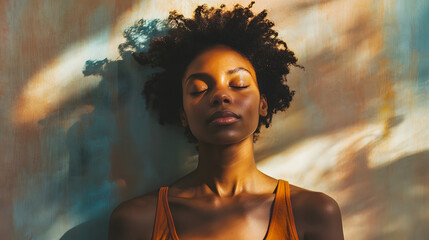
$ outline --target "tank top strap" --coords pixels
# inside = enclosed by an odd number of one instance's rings
[[[152,236],[152,240],[178,240],[177,234],[175,233],[175,229],[173,221],[169,207],[167,197],[168,190],[168,186],[164,186],[159,189],[155,219],[155,222]]]
[[[290,231],[292,239],[297,240],[298,240],[298,236],[294,219],[291,201],[290,195],[291,197],[290,190],[290,186],[288,182],[289,181],[284,181],[285,191],[286,207],[287,205],[288,219],[289,219],[288,224],[288,228]]]
[[[291,203],[290,198],[290,189],[289,184],[286,180],[279,179],[279,181],[276,192],[276,196],[274,202],[273,211],[270,224],[269,230],[267,235],[266,240],[298,240],[298,237],[294,221]]]

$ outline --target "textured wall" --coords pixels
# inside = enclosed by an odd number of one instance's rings
[[[146,75],[154,70],[141,68],[130,58],[128,46],[144,48],[144,38],[133,39],[131,33],[123,37],[122,32],[142,18],[153,24],[150,20],[167,16],[169,10],[176,9],[188,16],[200,1],[142,1],[84,0],[66,1],[38,0],[2,0],[0,6],[0,239],[102,239],[106,237],[108,215],[118,202],[170,183],[193,169],[196,165],[194,148],[187,143],[180,127],[158,125],[154,116],[146,111],[140,93]],[[290,109],[275,116],[271,128],[263,130],[254,152],[259,168],[270,175],[288,180],[293,184],[330,194],[340,203],[346,239],[429,239],[429,233],[429,127],[429,2],[422,0],[373,1],[369,0],[303,0],[285,1],[257,1],[253,9],[260,11],[266,7],[280,35],[295,52],[305,71],[294,68],[288,82],[297,93]],[[135,27],[149,37],[159,33],[142,24]],[[211,5],[220,6],[220,1],[203,1]],[[236,1],[222,1],[231,7]],[[249,1],[238,1],[246,6]]]

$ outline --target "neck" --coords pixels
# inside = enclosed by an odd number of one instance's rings
[[[230,197],[250,190],[247,188],[253,188],[255,184],[255,179],[261,176],[261,172],[257,168],[254,160],[252,135],[239,143],[228,145],[216,145],[199,142],[199,159],[198,166],[195,172],[204,185],[205,185],[216,195],[223,197]]]

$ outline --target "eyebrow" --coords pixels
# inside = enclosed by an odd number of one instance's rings
[[[245,71],[249,73],[252,78],[253,78],[253,77],[249,70],[245,68],[241,67],[236,67],[236,68],[225,71],[227,72],[225,73],[229,75],[235,73],[239,71]],[[185,80],[185,84],[187,83],[189,79],[199,77],[207,76],[209,74],[203,73],[195,73],[188,76],[189,77]]]
[[[250,71],[245,68],[241,67],[236,67],[238,68],[231,69],[226,72],[227,74],[231,74],[235,73],[239,71],[246,71],[251,75]]]

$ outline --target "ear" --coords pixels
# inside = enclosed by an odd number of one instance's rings
[[[187,118],[185,113],[183,109],[181,109],[180,112],[180,119],[183,127],[187,127],[188,125]]]
[[[267,116],[268,110],[268,105],[267,100],[265,94],[261,94],[260,99],[259,110],[259,114],[264,117]]]

